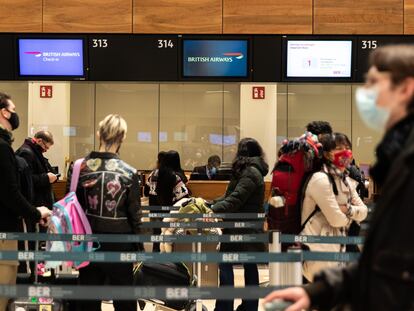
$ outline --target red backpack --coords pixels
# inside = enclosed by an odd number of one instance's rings
[[[273,171],[272,186],[272,196],[268,202],[268,214],[267,220],[269,229],[279,231],[286,234],[299,234],[301,230],[301,208],[298,200],[303,183],[305,178],[305,174],[312,170],[314,159],[320,155],[320,145],[315,135],[308,132],[302,136],[292,141],[285,141],[280,151],[279,159]]]

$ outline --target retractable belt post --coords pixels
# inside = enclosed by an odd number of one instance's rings
[[[281,264],[280,262],[271,262],[273,263],[269,263],[269,277],[270,285],[273,286],[280,286],[281,284],[280,280]],[[280,240],[281,233],[278,231],[272,231],[268,233],[270,234],[269,254],[270,253],[281,253],[282,248]]]

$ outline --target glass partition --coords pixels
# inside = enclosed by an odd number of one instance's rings
[[[0,81],[0,91],[7,94],[11,96],[13,101],[16,106],[16,111],[18,112],[20,120],[20,125],[18,129],[13,132],[14,139],[13,148],[16,150],[21,146],[25,138],[29,137],[28,120],[28,104],[29,86],[27,82],[6,82]]]
[[[121,150],[121,157],[140,170],[148,170],[153,169],[158,151],[175,149],[180,153],[184,170],[192,170],[194,166],[205,164],[210,155],[217,154],[226,162],[231,162],[234,157],[240,137],[240,83],[127,83],[109,82],[105,83],[85,82],[70,82],[70,125],[60,124],[65,132],[64,138],[69,136],[69,154],[70,160],[83,157],[93,150],[99,148],[99,143],[96,138],[97,125],[109,113],[118,113],[128,121],[128,131],[127,138]],[[296,137],[302,134],[307,123],[314,120],[325,120],[330,122],[335,130],[347,134],[352,140],[355,158],[358,163],[369,164],[375,160],[375,147],[383,135],[371,130],[364,125],[357,112],[354,99],[354,93],[359,84],[295,83],[278,83],[277,88],[277,138],[279,147],[283,139]],[[13,147],[17,149],[26,137],[33,134],[28,127],[29,101],[29,82],[0,82],[0,91],[10,94],[17,107],[21,120],[21,127],[14,132],[15,142]],[[55,123],[51,111],[35,111],[50,117],[50,125]],[[52,158],[69,156],[64,154],[53,154],[53,147],[50,151]],[[34,96],[37,96],[38,88],[33,88]]]

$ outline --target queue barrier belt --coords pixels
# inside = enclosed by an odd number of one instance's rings
[[[265,243],[269,242],[269,234],[242,234],[205,235],[166,235],[116,234],[58,234],[36,233],[0,233],[0,240],[36,241],[61,241],[84,242],[99,242],[122,243],[152,243],[156,242],[165,243],[215,243],[219,242],[234,243],[238,243],[242,242],[247,243],[257,243],[255,242]]]
[[[191,213],[176,213],[172,214],[168,213],[144,213],[141,217],[154,218],[175,218],[180,219],[184,218],[195,219],[208,219],[212,218],[231,219],[266,219],[266,213],[215,213],[211,214]]]
[[[16,232],[10,233],[6,232],[0,233],[0,240],[36,241],[61,241],[84,242],[100,242],[123,243],[133,242],[140,243],[164,242],[167,243],[213,243],[217,242],[236,243],[244,242],[249,243],[254,243],[258,242],[265,243],[269,243],[270,238],[268,233],[256,234],[234,234],[212,235],[154,235],[132,234],[58,234],[36,233],[26,233]],[[307,235],[298,235],[280,234],[280,243],[332,244],[355,245],[363,244],[364,238],[360,237],[313,236]]]
[[[144,222],[141,224],[141,228],[171,228],[194,229],[222,228],[229,229],[259,229],[263,228],[263,221],[235,221],[237,222],[232,221],[214,222],[181,222],[173,221],[169,222],[159,221],[153,221],[151,222]]]
[[[16,260],[21,261],[76,261],[109,262],[118,263],[155,262],[162,263],[171,262],[230,263],[257,263],[280,262],[322,261],[347,262],[356,261],[359,257],[358,253],[317,252],[299,252],[277,253],[251,252],[229,253],[212,252],[196,253],[179,252],[167,253],[124,252],[50,252],[46,251],[42,252],[34,251],[0,251],[0,261]]]
[[[364,237],[354,236],[318,236],[302,235],[298,235],[280,234],[280,243],[295,243],[318,244],[334,244],[353,245],[364,244]]]
[[[279,289],[285,288],[288,286],[261,287],[255,286],[249,286],[241,288],[237,288],[226,286],[218,288],[216,287],[204,287],[200,288],[194,287],[167,287],[113,286],[61,286],[51,285],[53,286],[43,285],[36,286],[28,285],[0,285],[0,297],[19,298],[25,297],[50,298],[69,300],[131,300],[148,299],[171,300],[221,299],[222,300],[231,300],[239,298],[244,299],[256,299],[259,297],[264,297],[273,291]]]

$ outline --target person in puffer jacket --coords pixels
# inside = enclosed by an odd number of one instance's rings
[[[94,234],[139,234],[141,222],[140,188],[138,171],[120,159],[118,153],[122,143],[126,137],[127,125],[124,119],[118,115],[109,115],[99,123],[98,136],[100,143],[99,151],[92,152],[84,159],[81,169],[78,186],[76,193],[80,203],[84,209]],[[103,285],[108,278],[111,285],[120,285],[131,286],[133,282],[133,263],[105,263],[91,262],[88,266],[79,270],[80,285]],[[99,251],[119,251],[126,252],[139,250],[138,245],[130,243],[100,243]],[[114,307],[116,311],[137,311],[136,301],[114,301]],[[78,310],[87,311],[101,310],[101,301],[80,301]],[[71,171],[67,180],[71,179]]]
[[[265,156],[262,148],[258,142],[252,138],[243,138],[239,143],[237,153],[232,166],[232,178],[223,197],[216,200],[211,208],[214,213],[256,213],[264,213],[263,205],[264,201],[265,189],[264,177],[268,172],[268,165],[265,160]],[[221,243],[220,248],[220,252],[263,252],[265,249],[265,244],[259,243]],[[256,263],[244,263],[244,280],[246,286],[259,286],[259,281],[258,268]],[[234,280],[233,263],[225,263],[219,264],[220,276],[220,286],[234,286]],[[263,233],[263,229],[234,228],[229,229],[223,229],[223,234],[258,234]],[[241,304],[237,307],[237,311],[258,311],[258,300],[243,300]],[[234,311],[234,300],[217,300],[214,311]],[[249,221],[255,219],[237,218],[230,221]]]

